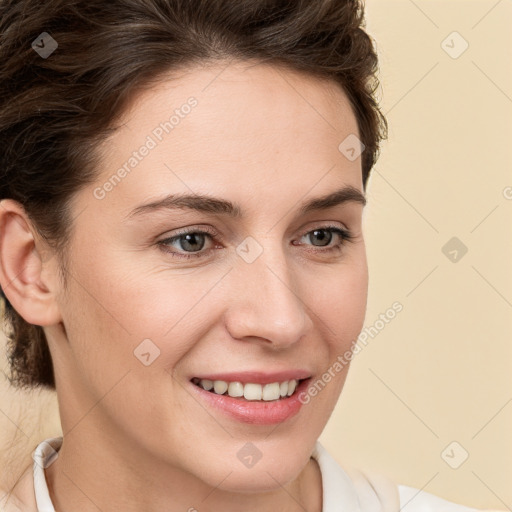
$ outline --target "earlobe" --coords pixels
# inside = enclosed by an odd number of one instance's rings
[[[57,281],[45,282],[43,275],[49,265],[55,265],[55,258],[49,258],[41,249],[44,242],[34,239],[35,231],[28,216],[20,203],[11,199],[5,199],[0,202],[0,284],[5,295],[15,310],[30,324],[42,326],[52,325],[59,322],[61,318],[53,287],[57,284]]]

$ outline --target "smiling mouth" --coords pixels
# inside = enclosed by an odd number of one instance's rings
[[[202,389],[215,394],[228,396],[232,398],[249,401],[277,401],[285,399],[293,395],[300,383],[307,379],[294,379],[266,384],[234,382],[230,382],[219,380],[200,379],[194,376],[191,380],[191,382]]]

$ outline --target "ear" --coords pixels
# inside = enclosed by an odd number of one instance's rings
[[[56,299],[59,283],[56,270],[57,258],[53,257],[51,252],[46,243],[42,241],[21,204],[11,199],[5,199],[0,202],[0,284],[5,295],[15,310],[30,324],[41,326],[48,326],[58,323],[62,320]]]

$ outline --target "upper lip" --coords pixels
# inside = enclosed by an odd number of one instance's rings
[[[288,381],[293,379],[300,380],[311,377],[311,373],[310,371],[298,369],[273,372],[251,371],[223,373],[209,374],[195,375],[191,378],[205,379],[213,381],[218,380],[229,382],[254,383],[259,384],[267,384]]]

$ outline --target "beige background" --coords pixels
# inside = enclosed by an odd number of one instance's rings
[[[512,230],[512,34],[512,1],[492,0],[366,0],[367,29],[376,41],[380,57],[382,106],[390,125],[389,140],[383,144],[381,156],[370,181],[365,221],[370,273],[370,293],[365,326],[378,329],[354,360],[342,397],[320,440],[340,463],[383,472],[398,482],[420,488],[450,500],[480,508],[512,509]],[[19,454],[29,454],[38,441],[61,432],[55,397],[46,391],[28,394],[9,390],[4,379],[0,388],[0,440],[4,460],[19,460]],[[469,250],[454,263],[441,250],[453,236]],[[398,300],[404,309],[382,329],[376,322]],[[456,470],[448,465],[456,466],[467,452],[468,458]],[[466,41],[469,47],[458,56]]]

